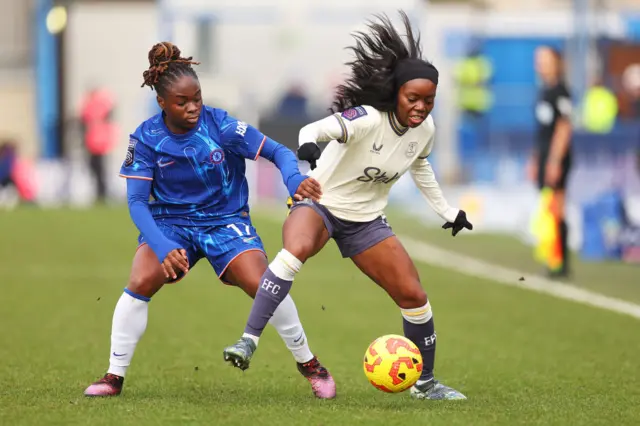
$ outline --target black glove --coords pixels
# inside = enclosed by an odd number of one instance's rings
[[[449,222],[445,223],[441,228],[446,229],[452,228],[452,236],[456,236],[464,227],[469,230],[473,230],[473,225],[467,220],[466,213],[462,210],[460,210],[456,217],[455,221],[453,223]]]
[[[313,142],[307,142],[300,146],[297,151],[298,159],[302,161],[307,161],[310,165],[311,170],[316,169],[316,161],[321,157],[321,151],[317,144]]]

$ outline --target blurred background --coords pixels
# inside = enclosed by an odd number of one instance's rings
[[[299,127],[326,115],[335,86],[343,80],[351,37],[373,13],[385,12],[397,19],[396,9],[403,8],[421,32],[425,56],[439,68],[441,77],[434,117],[438,130],[435,151],[431,159],[450,203],[466,210],[479,231],[507,233],[529,241],[531,220],[538,202],[538,190],[526,179],[525,166],[535,140],[535,104],[540,87],[533,68],[533,49],[546,43],[565,53],[567,82],[573,97],[574,165],[569,184],[567,215],[572,230],[570,244],[586,259],[638,259],[640,212],[640,7],[635,0],[311,0],[294,2],[285,0],[0,0],[0,146],[0,207],[9,210],[22,203],[44,208],[61,206],[88,207],[96,203],[125,204],[125,182],[116,176],[126,151],[128,136],[142,120],[157,112],[154,92],[140,88],[150,46],[161,39],[175,42],[184,54],[202,62],[198,68],[206,104],[226,109],[287,146],[295,148]],[[286,195],[278,171],[261,160],[249,167],[253,203],[284,202]],[[435,223],[440,220],[425,206],[409,177],[403,178],[392,191],[392,206],[411,213],[416,219]],[[596,87],[613,96],[613,103],[589,95]],[[93,120],[101,124],[90,129],[85,124]]]
[[[163,424],[314,425],[431,425],[598,424],[637,425],[640,417],[640,341],[637,337],[640,303],[640,0],[467,0],[0,0],[0,401],[0,425],[159,425]],[[343,261],[333,242],[305,265],[292,292],[314,350],[335,375],[340,395],[334,402],[315,401],[273,330],[267,330],[251,369],[243,374],[223,364],[220,351],[240,333],[252,303],[241,291],[220,284],[204,260],[180,285],[165,286],[153,299],[147,332],[139,345],[122,397],[98,401],[82,397],[82,390],[105,372],[113,309],[128,279],[138,233],[127,212],[125,180],[118,177],[131,134],[142,121],[158,112],[154,92],[141,87],[149,50],[157,41],[170,40],[201,63],[197,68],[206,104],[225,109],[294,150],[300,126],[327,115],[334,89],[345,76],[352,36],[373,13],[385,12],[396,22],[402,7],[422,34],[423,51],[441,72],[434,117],[438,131],[431,160],[450,204],[465,209],[475,229],[451,238],[407,175],[393,187],[387,218],[411,255],[437,312],[437,377],[469,396],[464,406],[408,404],[408,395],[388,395],[368,385],[363,374],[362,355],[374,337],[403,332],[396,307],[352,262]],[[540,278],[543,270],[536,248],[541,248],[541,192],[527,176],[527,162],[537,141],[537,105],[542,86],[534,68],[534,50],[543,44],[557,48],[565,57],[565,81],[572,95],[573,165],[567,188],[567,216],[571,249],[569,285]],[[247,162],[253,221],[270,256],[280,250],[287,194],[278,171],[268,161]]]

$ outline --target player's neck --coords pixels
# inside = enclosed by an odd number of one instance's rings
[[[172,134],[177,135],[183,135],[190,132],[190,129],[185,129],[178,127],[175,126],[168,121],[166,115],[163,110],[162,115],[162,119],[165,126]]]

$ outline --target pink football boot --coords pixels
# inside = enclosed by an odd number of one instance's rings
[[[331,399],[336,397],[336,386],[334,380],[326,368],[322,366],[316,356],[313,359],[303,364],[299,363],[297,365],[299,372],[311,383],[312,391],[317,398],[324,399]]]
[[[103,378],[96,382],[92,384],[84,391],[84,395],[89,397],[110,396],[117,396],[121,393],[123,385],[124,378],[116,375],[107,373]]]

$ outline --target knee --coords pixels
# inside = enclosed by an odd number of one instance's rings
[[[400,308],[406,309],[410,309],[422,307],[426,305],[428,300],[427,295],[420,283],[417,281],[412,284],[413,285],[404,286],[398,294],[395,301]]]
[[[304,263],[307,259],[311,257],[313,253],[315,245],[315,241],[309,237],[300,235],[296,238],[291,239],[285,242],[284,248],[288,252],[301,262]]]
[[[132,292],[145,297],[151,297],[163,286],[164,282],[159,282],[153,275],[149,274],[132,274],[129,279],[127,289]]]

